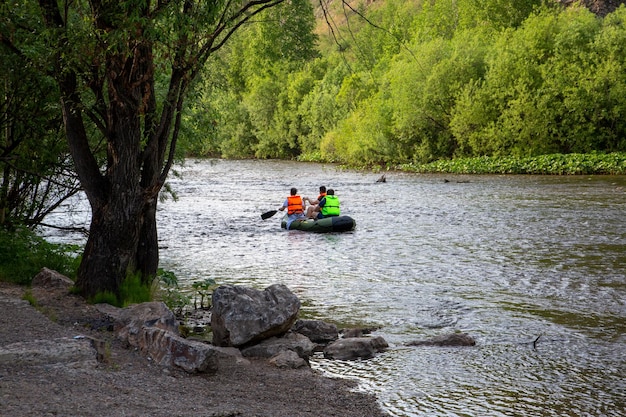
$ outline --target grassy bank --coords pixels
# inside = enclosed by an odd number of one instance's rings
[[[441,160],[426,164],[406,164],[398,166],[399,170],[422,173],[486,174],[529,174],[552,175],[575,175],[608,174],[613,175],[626,174],[626,153],[592,153],[590,154],[555,154],[524,158],[512,157],[486,157],[464,158],[449,160]]]

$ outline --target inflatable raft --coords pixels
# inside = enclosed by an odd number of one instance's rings
[[[292,221],[289,226],[289,230],[298,230],[319,233],[341,232],[345,232],[354,230],[356,223],[354,219],[348,216],[343,215],[339,216],[329,217],[321,219],[305,219]],[[281,221],[281,227],[286,230],[287,227],[287,216],[284,216]]]

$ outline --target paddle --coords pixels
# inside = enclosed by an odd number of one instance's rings
[[[269,218],[273,216],[277,213],[277,210],[271,210],[262,214],[261,213],[261,218],[264,220]]]

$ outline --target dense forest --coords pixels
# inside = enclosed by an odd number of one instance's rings
[[[176,118],[177,155],[231,158],[273,158],[339,162],[353,166],[412,169],[427,164],[429,170],[473,172],[626,173],[626,8],[623,1],[523,0],[273,0],[268,8],[249,18],[193,72],[193,80],[185,88],[184,105]],[[49,212],[85,186],[79,180],[69,146],[56,76],[60,58],[77,67],[81,91],[102,90],[77,107],[90,127],[84,131],[96,164],[106,166],[108,148],[101,134],[105,84],[97,68],[104,65],[106,49],[94,50],[96,42],[124,42],[123,37],[104,39],[84,25],[70,31],[66,42],[79,45],[60,53],[53,43],[54,29],[44,29],[38,2],[1,2],[0,7],[0,225],[15,221],[33,226],[41,223]],[[194,21],[180,23],[159,15],[145,36],[165,48],[155,55],[154,96],[158,101],[168,97],[168,66],[187,30],[198,31],[213,18],[199,14]],[[120,31],[139,22],[131,9],[118,16]],[[68,24],[79,22],[69,11],[88,7],[88,2],[69,2],[64,12]],[[587,155],[573,164],[558,159],[563,155]],[[537,156],[545,159],[546,170],[537,169]],[[140,113],[138,123],[156,120]],[[175,3],[164,2],[151,7],[177,7]],[[612,159],[597,159],[612,152]],[[83,24],[92,22],[83,14]]]
[[[577,3],[534,0],[515,1],[493,0],[397,0],[349,2],[290,0],[241,30],[209,63],[186,115],[184,126],[184,151],[189,155],[235,158],[296,158],[300,160],[334,161],[360,166],[387,166],[475,156],[520,157],[555,154],[626,151],[626,26],[626,7],[613,4],[598,8],[598,2],[591,2],[591,9]]]
[[[455,172],[626,173],[626,8],[622,1],[514,0],[324,0],[170,1],[26,0],[0,3],[0,230],[9,234],[0,241],[0,254],[17,239],[25,240],[27,253],[34,244],[13,233],[17,227],[41,227],[47,214],[80,190],[89,200],[92,219],[77,275],[77,289],[88,298],[106,292],[120,297],[121,285],[131,277],[148,287],[157,273],[159,255],[156,221],[157,206],[175,159],[190,156],[233,158],[273,158],[336,162],[359,167],[418,169],[425,164],[440,164],[431,169]],[[582,155],[573,162],[561,160],[564,155]]]

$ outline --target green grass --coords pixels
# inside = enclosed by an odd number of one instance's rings
[[[129,274],[121,284],[119,290],[119,297],[111,291],[104,291],[97,294],[88,301],[93,304],[105,303],[120,307],[126,307],[130,305],[135,304],[152,301],[153,295],[152,283],[146,284],[142,283],[140,274]]]
[[[38,304],[35,298],[30,290],[28,290],[23,294],[22,299],[28,301],[30,305],[34,307],[38,307]]]

